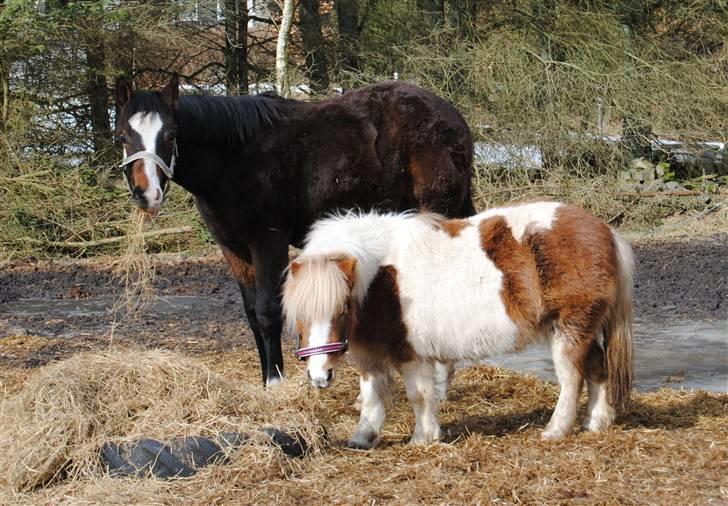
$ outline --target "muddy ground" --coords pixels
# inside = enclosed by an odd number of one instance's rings
[[[156,259],[156,289],[161,300],[132,317],[127,317],[112,328],[115,316],[105,309],[122,293],[122,284],[113,274],[113,258],[70,261],[38,261],[30,259],[0,265],[0,338],[12,335],[31,335],[59,339],[51,346],[43,346],[39,351],[19,354],[0,353],[0,367],[34,367],[76,352],[107,344],[110,338],[140,343],[146,346],[176,349],[192,354],[218,352],[255,346],[244,321],[240,295],[220,254],[215,252],[203,257],[185,257],[177,255],[159,255]],[[725,319],[728,313],[728,235],[716,235],[687,242],[652,242],[636,244],[635,314],[637,318],[709,320]],[[99,301],[100,311],[67,310],[75,301]],[[186,300],[190,297],[189,304],[164,304],[165,297]],[[24,302],[29,299],[37,300],[36,310]]]

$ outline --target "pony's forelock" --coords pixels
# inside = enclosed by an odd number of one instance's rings
[[[321,254],[299,257],[295,262],[296,266],[289,266],[283,288],[283,309],[286,329],[290,335],[296,335],[296,322],[312,323],[317,321],[328,320],[342,312],[347,300],[351,293],[351,284],[345,273],[340,268],[334,256]]]

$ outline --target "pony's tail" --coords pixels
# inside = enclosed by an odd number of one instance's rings
[[[604,346],[606,354],[607,376],[607,389],[611,406],[622,406],[629,398],[633,376],[632,300],[633,296],[633,279],[634,261],[631,247],[627,241],[615,231],[612,231],[617,260],[617,287],[616,300],[604,333]]]

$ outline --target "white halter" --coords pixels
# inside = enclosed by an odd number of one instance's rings
[[[175,138],[173,144],[172,155],[169,167],[164,160],[155,153],[150,151],[139,151],[123,159],[119,166],[119,167],[123,167],[132,162],[139,159],[145,158],[153,160],[162,170],[169,179],[173,179],[175,162],[178,154],[177,142]]]

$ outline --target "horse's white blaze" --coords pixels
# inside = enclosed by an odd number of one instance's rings
[[[395,246],[398,256],[409,261],[396,262],[398,273],[397,280],[401,294],[429,294],[425,297],[408,297],[408,303],[403,306],[403,320],[409,332],[408,338],[418,356],[452,361],[482,358],[512,351],[516,348],[517,326],[509,317],[500,294],[503,275],[480,247],[479,227],[465,227],[457,237],[450,237],[447,233],[429,228],[421,232],[427,236],[426,243],[429,249],[426,255],[420,255],[417,251],[419,241],[407,242],[399,247]]]
[[[328,365],[329,360],[327,354],[319,354],[308,357],[307,362],[307,369],[313,386],[319,388],[323,388],[328,386],[333,376],[330,379],[329,375],[334,373]],[[329,321],[315,322],[311,325],[308,346],[320,346],[330,343],[331,323],[329,319]]]
[[[130,118],[129,123],[130,127],[141,137],[143,149],[151,152],[156,153],[156,141],[159,133],[163,127],[163,123],[158,113],[136,113]],[[157,170],[157,165],[153,160],[144,158],[142,160],[144,164],[144,172],[148,181],[148,187],[143,194],[149,207],[152,208],[157,208],[161,205],[163,194]]]
[[[496,216],[503,216],[511,230],[514,237],[520,243],[527,230],[536,231],[549,230],[552,226],[556,211],[562,204],[555,202],[536,202],[512,207],[495,208],[488,210],[470,218],[471,223],[477,224],[486,219]]]

